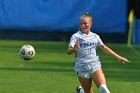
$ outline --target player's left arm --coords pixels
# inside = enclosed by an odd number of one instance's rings
[[[106,53],[111,55],[118,59],[119,61],[124,63],[125,62],[129,62],[128,59],[125,58],[119,55],[112,50],[110,48],[103,44],[103,45],[98,46],[100,49]]]

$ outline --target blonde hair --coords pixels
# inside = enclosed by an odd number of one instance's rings
[[[81,16],[80,19],[87,17],[89,18],[92,23],[92,16],[87,12],[85,13],[83,13],[85,14]]]

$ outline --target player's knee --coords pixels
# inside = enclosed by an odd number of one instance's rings
[[[99,88],[100,93],[110,93],[110,92],[107,87],[106,84],[101,84]]]

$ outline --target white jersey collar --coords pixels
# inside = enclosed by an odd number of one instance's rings
[[[79,30],[80,34],[81,34],[85,36],[89,36],[91,34],[91,30],[89,34],[85,34],[80,31]]]

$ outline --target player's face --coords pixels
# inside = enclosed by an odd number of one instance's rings
[[[90,31],[91,26],[92,24],[91,20],[87,17],[84,17],[80,19],[80,28],[82,33],[88,34]]]

